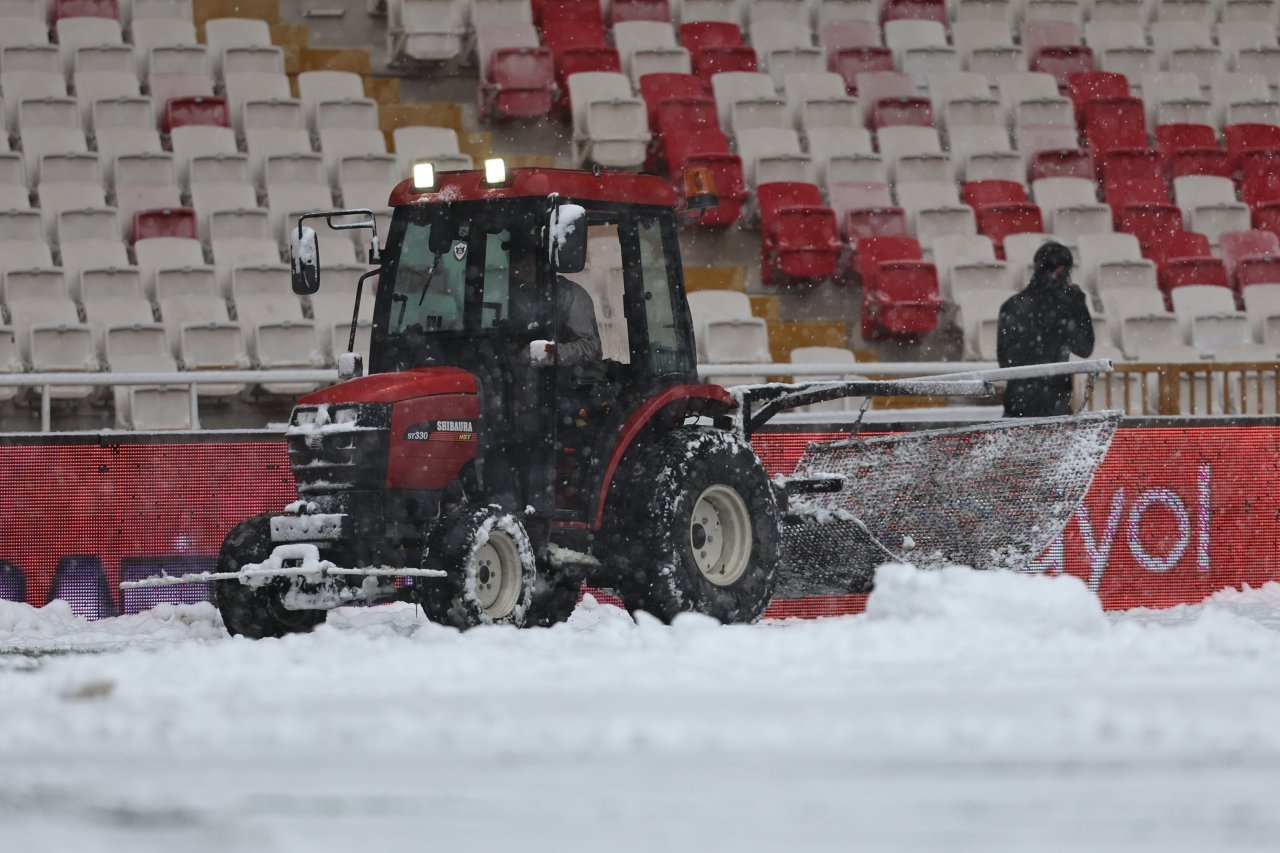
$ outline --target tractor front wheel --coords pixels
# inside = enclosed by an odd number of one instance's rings
[[[445,571],[444,578],[423,578],[415,581],[418,602],[429,619],[464,630],[485,624],[508,624],[520,627],[547,625],[567,619],[576,602],[576,586],[571,597],[546,563],[536,558],[533,544],[519,516],[496,506],[462,507],[447,514],[436,523],[428,538],[424,568]]]
[[[645,449],[628,469],[628,481],[614,484],[633,496],[621,522],[631,529],[631,535],[617,538],[624,549],[618,590],[630,610],[644,610],[669,623],[680,612],[701,612],[726,623],[753,622],[763,614],[778,584],[780,559],[780,516],[767,474],[750,445],[732,433],[684,427],[669,434]]]
[[[275,582],[253,587],[234,579],[215,582],[215,601],[229,634],[259,639],[309,631],[326,621],[327,612],[323,610],[289,610],[282,605],[280,590]],[[227,535],[220,550],[217,566],[217,572],[236,572],[246,565],[260,563],[269,557],[272,551],[270,532],[270,515],[260,515],[248,519],[235,526]]]

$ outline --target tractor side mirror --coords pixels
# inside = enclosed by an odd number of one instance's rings
[[[571,274],[582,272],[586,264],[588,233],[585,208],[575,204],[560,204],[551,211],[548,230],[550,258],[557,272]]]
[[[292,288],[295,294],[303,296],[318,292],[320,277],[318,239],[315,229],[300,225],[296,228],[290,230],[290,243]]]

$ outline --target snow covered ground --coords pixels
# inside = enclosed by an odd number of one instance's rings
[[[570,851],[761,850],[1200,851],[1277,850],[1280,822],[1280,585],[1218,596],[1201,606],[1106,615],[1076,579],[888,567],[864,616],[727,628],[690,616],[668,628],[586,600],[567,624],[547,630],[482,629],[464,635],[426,623],[409,606],[339,611],[315,634],[259,643],[227,638],[209,605],[173,608],[96,623],[79,622],[59,603],[42,609],[0,605],[0,849],[8,851],[299,851],[372,849]]]

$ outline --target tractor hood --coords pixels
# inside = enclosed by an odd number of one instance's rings
[[[476,378],[470,373],[455,367],[435,367],[431,368],[415,368],[393,373],[375,374],[347,381],[305,396],[298,401],[299,406],[351,403],[395,403],[416,398],[449,394],[475,394],[477,390]]]

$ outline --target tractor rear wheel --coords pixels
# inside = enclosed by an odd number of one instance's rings
[[[524,627],[552,624],[566,619],[576,604],[576,586],[571,597],[562,578],[555,575],[546,561],[538,560],[529,535],[518,515],[496,506],[462,506],[441,517],[429,535],[424,568],[445,571],[444,578],[425,578],[416,580],[417,599],[428,619],[464,630],[483,624],[506,624]]]
[[[620,568],[619,591],[629,610],[644,610],[669,623],[679,612],[702,612],[724,623],[753,622],[764,613],[778,584],[780,560],[780,515],[767,474],[750,445],[734,434],[706,429],[684,428],[671,432],[637,454],[624,482],[614,484],[632,497],[615,527],[631,533],[614,539],[624,550],[616,565]]]
[[[230,579],[215,582],[215,601],[229,634],[256,639],[279,637],[292,633],[308,632],[325,621],[327,610],[289,610],[281,603],[281,591],[276,583],[252,586]],[[217,572],[239,571],[244,565],[260,563],[271,555],[270,515],[260,515],[248,519],[233,527],[224,540],[217,563]]]

